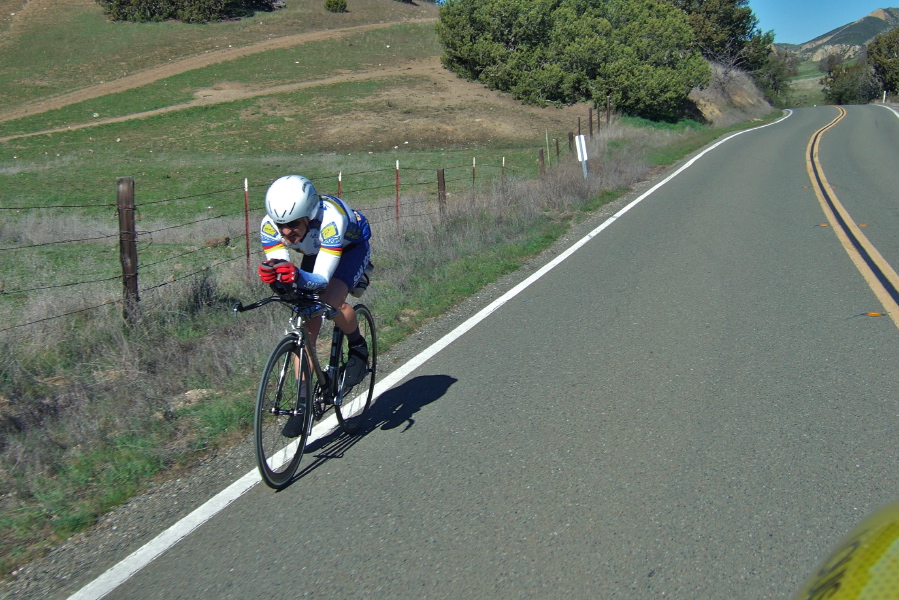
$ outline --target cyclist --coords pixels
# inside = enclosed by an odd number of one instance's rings
[[[318,294],[319,298],[339,310],[333,321],[348,337],[349,353],[343,385],[349,387],[357,384],[365,377],[369,350],[360,331],[355,311],[346,301],[349,292],[359,295],[368,285],[368,272],[371,266],[370,228],[364,214],[350,208],[346,202],[334,196],[318,194],[310,180],[300,175],[286,175],[274,181],[267,191],[265,200],[266,214],[260,225],[260,237],[266,259],[258,268],[259,278],[279,292],[305,291]],[[309,322],[310,342],[315,343],[322,321]],[[303,255],[298,268],[291,262],[289,248]]]

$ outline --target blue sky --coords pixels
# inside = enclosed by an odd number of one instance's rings
[[[866,16],[878,8],[899,7],[899,0],[749,0],[749,6],[759,20],[759,27],[764,32],[775,30],[775,42],[799,44],[809,41],[838,27],[855,21]]]

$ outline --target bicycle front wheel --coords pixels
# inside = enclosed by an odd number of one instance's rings
[[[312,414],[312,379],[308,362],[295,337],[289,336],[281,340],[269,357],[259,387],[255,411],[254,428],[257,463],[262,477],[266,484],[275,489],[282,489],[289,484],[299,465],[309,433]]]
[[[359,304],[354,307],[359,325],[360,331],[366,342],[369,354],[364,377],[351,387],[342,386],[338,399],[335,403],[335,409],[339,424],[345,432],[351,434],[356,432],[363,423],[372,400],[376,380],[377,360],[377,338],[373,316],[368,308],[364,304]],[[339,355],[340,367],[339,373],[344,373],[346,363],[348,359],[348,348],[346,336],[341,336],[341,347]]]

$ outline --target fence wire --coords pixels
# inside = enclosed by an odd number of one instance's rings
[[[348,173],[340,171],[336,176],[340,195],[345,199],[350,196],[396,191],[398,204],[366,205],[363,199],[358,206],[373,225],[422,218],[440,218],[436,197],[438,193],[434,179],[425,179],[424,174],[433,175],[442,169],[418,167],[372,169]],[[457,193],[459,186],[471,191],[477,183],[477,169],[490,170],[493,174],[487,181],[495,179],[497,170],[504,175],[524,172],[512,165],[480,164],[460,164],[442,168],[444,184],[458,189],[447,193]],[[135,210],[138,214],[143,207],[184,202],[221,195],[243,195],[251,190],[267,189],[271,181],[263,183],[136,203]],[[152,241],[152,235],[247,214],[246,208],[196,219],[173,225],[135,232],[138,240],[150,236],[150,241],[138,247],[144,253],[157,242]],[[169,276],[168,280],[140,289],[140,293],[156,293],[170,285],[208,274],[218,267],[248,258],[242,252],[240,256],[222,259],[217,257],[214,263],[178,276]],[[0,296],[40,293],[49,290],[122,281],[122,276],[95,278],[7,290],[0,287]],[[30,250],[67,244],[90,243],[122,237],[121,233],[3,247],[0,252]],[[103,308],[123,300],[109,300],[102,303],[60,314],[0,328],[0,333]],[[26,211],[53,209],[73,209],[118,208],[117,204],[98,203],[48,206],[0,206],[0,211]],[[216,246],[191,249],[169,257],[138,265],[140,271],[158,271],[163,265],[204,252],[218,250]],[[377,174],[396,175],[399,181],[393,180],[388,184],[342,189],[342,184],[355,178]],[[427,197],[423,199],[400,201],[399,193],[434,185],[434,191],[424,193]],[[307,174],[312,181],[331,181],[336,175],[332,172]],[[229,240],[225,245],[235,247],[234,242],[247,239],[246,231],[225,236]],[[410,173],[420,176],[402,177]]]

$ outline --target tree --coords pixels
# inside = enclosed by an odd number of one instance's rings
[[[880,87],[871,67],[863,59],[854,64],[837,66],[825,77],[821,80],[824,90],[825,99],[832,104],[863,104],[869,102],[878,96]]]
[[[603,105],[608,94],[617,108],[626,113],[653,119],[676,119],[689,102],[687,96],[693,87],[704,85],[710,80],[710,69],[699,53],[691,49],[693,34],[684,14],[663,0],[453,0],[449,0],[441,7],[437,31],[444,48],[443,64],[466,79],[479,81],[491,88],[508,92],[523,102],[539,105],[585,101]]]
[[[694,45],[709,60],[723,64],[733,63],[738,67],[748,71],[755,70],[763,64],[766,57],[758,54],[758,49],[770,46],[774,38],[773,32],[762,34],[758,27],[758,19],[748,5],[749,0],[669,0],[673,5],[686,13],[695,35]]]
[[[830,53],[818,61],[818,65],[817,66],[819,71],[826,74],[830,74],[837,66],[841,65],[844,61],[842,56],[836,53]]]
[[[790,85],[790,80],[799,73],[799,59],[797,55],[788,51],[774,50],[768,54],[765,65],[753,73],[753,79],[768,99],[778,105],[783,105],[787,104]]]
[[[867,59],[873,70],[874,76],[880,84],[881,89],[895,94],[899,92],[899,27],[878,36],[867,46]]]

